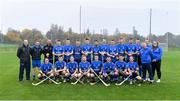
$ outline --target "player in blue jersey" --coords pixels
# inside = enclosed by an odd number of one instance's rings
[[[75,61],[79,64],[81,61],[81,56],[82,56],[81,52],[81,48],[80,44],[81,44],[80,40],[76,40],[76,44],[74,48],[74,55]]]
[[[135,57],[136,53],[136,47],[134,43],[133,42],[133,38],[131,38],[130,37],[129,42],[126,46],[126,53],[127,57],[126,61],[128,62],[129,61],[129,57],[133,56],[133,59]]]
[[[107,54],[110,58],[111,56],[111,60],[114,64],[117,60],[116,57],[118,55],[117,46],[115,45],[115,41],[113,40],[111,40],[108,50]]]
[[[106,45],[106,41],[107,40],[103,39],[103,43],[99,46],[99,49],[100,57],[99,57],[102,62],[102,63],[106,62],[107,54],[109,49],[109,45],[107,43]]]
[[[139,81],[143,80],[142,79],[138,74],[138,70],[139,70],[137,62],[134,62],[134,58],[131,56],[130,58],[129,56],[129,61],[126,66],[127,70],[127,71],[129,74],[130,76],[131,74],[130,79],[130,83],[131,85],[134,81],[134,84],[136,80]]]
[[[110,80],[111,82],[114,81],[115,65],[111,60],[111,57],[107,57],[107,63],[106,61],[103,65],[103,78],[105,81]],[[110,77],[110,79],[107,78]]]
[[[115,66],[115,79],[118,83],[119,81],[119,77],[122,76],[122,81],[124,78],[124,76],[125,78],[127,74],[126,73],[126,62],[124,60],[124,56],[120,55],[119,54],[119,59],[120,60],[116,61]]]
[[[103,62],[99,61],[99,59],[98,55],[96,55],[94,56],[95,60],[93,61],[92,61],[91,65],[91,69],[92,69],[89,73],[91,80],[91,82],[92,86],[93,84],[96,80],[95,81],[95,76],[93,72],[94,71],[97,75],[101,75],[102,73],[102,63]],[[93,71],[92,72],[92,70],[93,70]]]
[[[43,64],[41,64],[40,70],[38,76],[39,79],[45,79],[46,77],[47,76],[51,78],[53,78],[54,74],[53,76],[53,71],[52,64],[50,63],[48,58],[45,58],[45,60]],[[49,82],[51,82],[50,80]]]
[[[125,57],[126,45],[124,43],[124,38],[120,37],[119,42],[119,44],[117,44],[117,49],[118,53],[117,60],[119,57],[118,56],[120,55]]]
[[[90,78],[90,76],[91,76],[89,72],[90,72],[90,68],[91,66],[90,62],[87,61],[87,57],[83,55],[82,58],[82,60],[79,64],[79,71],[81,75],[86,75],[84,76],[89,78],[83,78],[85,79],[86,79],[86,80]],[[84,80],[83,80],[83,81],[84,81]]]
[[[66,44],[64,46],[64,60],[67,64],[70,60],[70,56],[73,55],[74,48],[71,44],[70,46],[70,39],[66,39]]]
[[[65,55],[64,54],[64,48],[61,44],[61,41],[60,40],[56,40],[56,44],[53,48],[53,54],[55,57],[54,58],[54,62],[58,61],[58,57],[61,56]]]
[[[99,51],[100,47],[99,49],[99,44],[98,40],[95,40],[94,45],[92,51],[93,49],[93,61],[95,59],[95,55],[96,56],[100,57]],[[99,59],[101,62],[100,58]]]
[[[60,81],[58,80],[64,76],[66,72],[65,73],[66,63],[67,62],[63,61],[63,57],[61,55],[58,59],[58,60],[55,64],[55,69],[54,67],[56,81]]]
[[[76,78],[80,77],[78,70],[78,63],[74,61],[74,57],[72,55],[70,58],[70,62],[67,63],[65,70],[66,70],[65,74],[65,78],[63,82],[69,81],[71,78]]]
[[[92,44],[91,46],[90,41],[87,37],[85,40],[85,44],[82,45],[81,48],[82,55],[85,55],[87,57],[87,61],[90,62],[91,62],[91,56],[93,52],[92,49]]]

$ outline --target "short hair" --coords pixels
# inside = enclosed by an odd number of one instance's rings
[[[85,40],[89,40],[89,38],[85,38]]]

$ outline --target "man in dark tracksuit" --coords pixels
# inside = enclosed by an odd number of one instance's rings
[[[44,59],[47,58],[49,59],[49,62],[53,64],[53,53],[52,55],[53,48],[51,40],[48,40],[47,42],[47,46],[46,44],[43,48]]]
[[[17,56],[20,60],[20,64],[19,77],[19,81],[22,81],[23,80],[24,68],[26,71],[26,80],[30,80],[30,49],[28,44],[28,40],[24,40],[23,45],[24,46],[19,47],[17,52]]]

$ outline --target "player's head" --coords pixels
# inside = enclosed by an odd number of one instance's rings
[[[142,42],[142,47],[145,48],[147,47],[147,43],[146,42]]]
[[[61,56],[59,56],[58,59],[61,63],[63,61],[63,57]]]
[[[98,40],[95,40],[94,43],[94,45],[98,45],[99,44]]]
[[[111,40],[110,44],[113,45],[115,44],[115,40]]]
[[[131,55],[131,57],[129,57],[129,61],[132,62],[134,61],[134,59]]]
[[[138,38],[136,38],[136,44],[139,44],[140,43],[140,39]]]
[[[89,44],[90,42],[89,38],[86,38],[85,41],[86,44]]]
[[[49,38],[47,41],[47,45],[51,45],[52,43],[52,42]]]
[[[56,39],[56,44],[59,45],[61,45],[61,41],[58,39],[57,41]]]
[[[111,62],[111,57],[107,57],[106,61],[107,59],[107,62]]]
[[[98,55],[95,55],[94,57],[96,62],[97,61],[98,61],[99,58]]]
[[[85,55],[82,56],[82,61],[85,62],[87,61],[87,59]]]
[[[72,55],[70,58],[70,62],[74,62],[74,57]]]
[[[119,39],[119,43],[123,43],[124,41],[123,37],[120,37]]]
[[[80,40],[76,40],[76,46],[80,46],[81,43]]]
[[[148,38],[146,39],[145,40],[146,45],[147,44],[151,43],[150,42]]]
[[[47,58],[46,57],[44,61],[46,65],[47,64],[49,63],[49,59]]]
[[[153,48],[159,47],[158,46],[158,42],[157,41],[153,41],[153,45],[152,43]]]
[[[133,43],[133,38],[130,38],[129,41],[129,43]]]
[[[120,55],[119,56],[119,61],[124,61],[124,56]]]
[[[67,38],[66,41],[66,45],[69,45],[70,43],[70,39]]]
[[[39,40],[38,42],[37,40],[35,43],[36,46],[39,46],[40,44]]]
[[[24,40],[23,43],[26,47],[28,44],[28,40]]]

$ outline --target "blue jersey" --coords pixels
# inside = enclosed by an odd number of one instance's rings
[[[92,69],[96,72],[97,71],[101,71],[102,66],[102,62],[100,61],[93,61],[91,64]]]
[[[152,48],[152,60],[156,59],[154,60],[159,61],[160,61],[162,57],[162,52],[163,54],[162,48],[158,46],[157,48],[153,50]]]
[[[64,52],[67,53],[72,53],[74,49],[75,48],[71,45],[65,45],[64,48]],[[70,58],[70,56],[65,55],[64,58],[65,60],[69,60]]]
[[[63,62],[58,61],[55,63],[55,67],[57,70],[62,69],[66,66],[66,62],[62,61]]]
[[[96,45],[92,47],[94,48],[92,49],[93,51],[94,56],[95,55],[99,55],[99,50],[100,50],[99,46]]]
[[[112,62],[105,62],[103,66],[103,70],[104,72],[109,71],[114,71],[115,69],[115,64]]]
[[[128,62],[126,66],[126,68],[129,68],[131,70],[135,70],[139,67],[138,66],[137,62]]]
[[[77,62],[68,62],[67,64],[67,68],[71,74],[75,72],[75,71],[78,67],[78,66]]]
[[[118,53],[117,48],[118,47],[114,45],[110,45],[108,49],[108,53],[111,55],[114,55]]]
[[[147,47],[148,48],[142,48],[140,51],[141,63],[151,63],[152,59],[152,53],[151,49]]]
[[[109,48],[109,45],[105,44],[103,44],[99,46],[99,52],[108,52]],[[103,62],[104,61],[106,61],[107,55],[105,54],[102,58],[102,56],[100,56],[100,60],[102,60],[103,57]]]
[[[139,44],[135,44],[136,48],[136,52],[137,50],[139,52],[142,48],[143,47]]]
[[[79,46],[75,46],[74,49],[74,56],[75,60],[80,59],[81,59],[81,47]]]
[[[50,72],[52,69],[52,64],[51,63],[45,64],[45,63],[41,65],[40,70],[44,73]]]
[[[130,44],[130,43],[126,45],[127,48],[126,49],[127,53],[135,53],[136,52],[136,48],[135,44]]]
[[[122,44],[118,44],[117,47],[117,51],[119,56],[120,55],[124,56],[125,54],[126,49],[126,45]]]
[[[79,69],[80,67],[81,71],[86,71],[90,68],[91,64],[88,62],[80,62],[79,65]]]
[[[53,47],[53,52],[56,54],[62,54],[64,51],[64,47],[60,45],[57,45]]]
[[[122,61],[117,61],[115,64],[115,65],[118,70],[122,70],[126,69],[126,62]]]
[[[88,53],[92,51],[92,45],[90,44],[85,44],[81,46],[81,48],[82,52],[86,52],[84,53],[88,52]],[[87,62],[88,60],[90,63],[91,59],[91,54],[88,54],[87,58]]]

